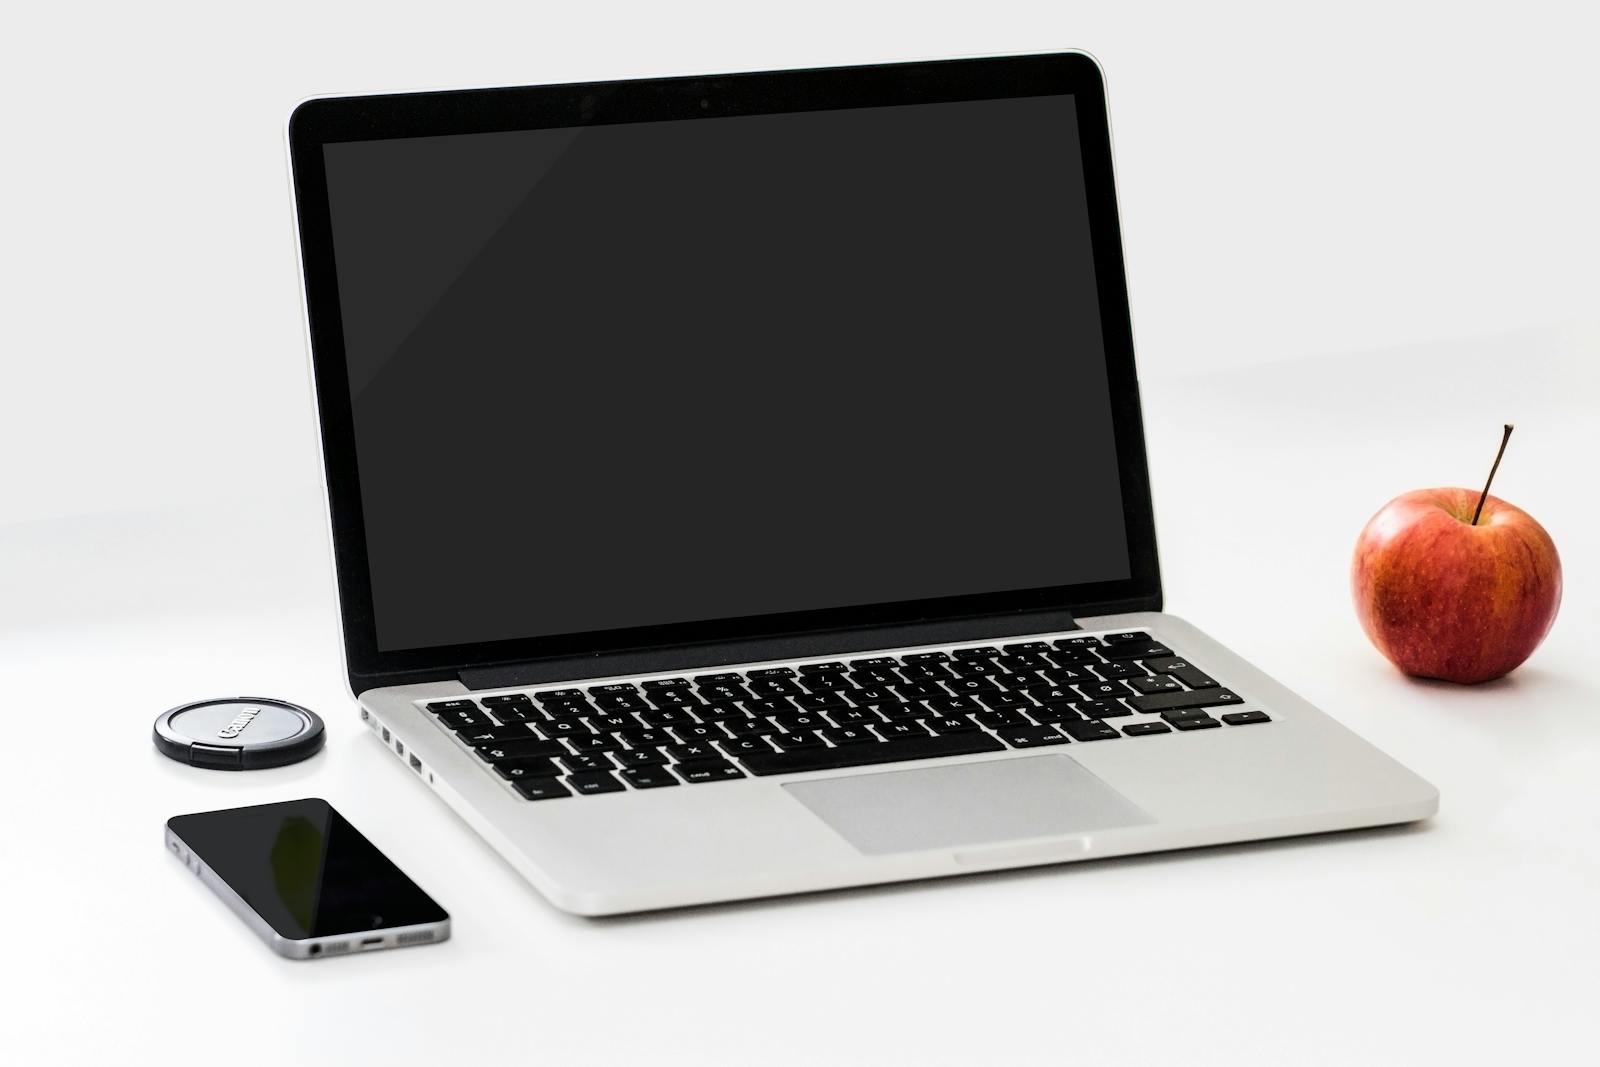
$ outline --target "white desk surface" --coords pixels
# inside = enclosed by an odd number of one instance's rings
[[[12,728],[2,786],[8,838],[3,919],[9,988],[0,1012],[0,1046],[9,1062],[959,1063],[1066,1061],[1091,1064],[1593,1062],[1592,1012],[1600,984],[1600,737],[1594,463],[1600,456],[1600,332],[1575,327],[1144,382],[1168,608],[1195,621],[1440,786],[1442,812],[1424,826],[1144,857],[596,922],[555,912],[360,728],[341,678],[328,556],[315,487],[289,499],[240,500],[234,512],[125,513],[0,527],[0,666]],[[1519,423],[1496,488],[1546,524],[1564,555],[1567,599],[1553,635],[1525,667],[1504,681],[1467,690],[1401,678],[1367,645],[1351,613],[1345,579],[1356,530],[1392,494],[1426,485],[1480,483],[1504,419]],[[309,963],[281,961],[161,849],[161,824],[169,814],[308,795],[327,796],[454,913],[455,937],[445,945]],[[181,701],[234,693],[277,694],[321,710],[331,734],[325,753],[299,766],[244,775],[190,769],[159,757],[147,738],[154,714]]]

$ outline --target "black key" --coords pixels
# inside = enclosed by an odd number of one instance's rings
[[[793,773],[999,751],[1004,751],[1003,743],[990,735],[976,730],[969,733],[851,745],[833,748],[811,749],[747,757],[742,760],[746,768],[754,775],[769,775]]]
[[[678,677],[673,678],[648,680],[642,683],[643,689],[647,691],[669,689],[687,689],[691,683],[687,678]]]
[[[921,682],[932,683],[949,679],[955,676],[941,664],[929,662],[904,665],[901,669],[901,674],[906,678],[914,682]]]
[[[968,660],[956,662],[949,667],[950,671],[958,678],[969,678],[1003,674],[1002,668],[990,660]]]
[[[745,775],[736,767],[723,759],[703,759],[676,765],[673,769],[685,781],[693,784],[741,778]],[[766,759],[782,755],[775,753],[751,757],[757,759]]]
[[[794,668],[788,667],[774,667],[754,670],[748,672],[748,677],[752,679],[791,678],[795,676],[796,672]]]
[[[1121,702],[1116,700],[1096,700],[1094,701],[1081,701],[1071,706],[1084,718],[1096,719],[1124,716],[1131,714],[1130,710]]]
[[[592,716],[585,719],[592,730],[610,732],[629,730],[637,728],[641,725],[639,720],[631,714],[623,713]]]
[[[869,726],[886,720],[876,712],[870,709],[846,707],[841,709],[834,709],[828,712],[828,718],[832,720],[833,725],[840,727]]]
[[[603,752],[622,747],[622,743],[609,734],[595,734],[591,735],[573,735],[565,738],[566,744],[574,751],[578,753]]]
[[[984,726],[998,731],[1004,728],[1010,727],[1031,726],[1031,722],[1019,712],[1006,710],[1008,711],[982,712],[974,714],[972,718]]]
[[[1207,675],[1187,661],[1173,657],[1162,657],[1146,661],[1146,665],[1152,671],[1173,676],[1191,689],[1213,688],[1218,686],[1216,680]]]
[[[494,764],[495,771],[502,777],[511,781],[515,781],[531,777],[550,777],[559,776],[562,772],[551,758],[544,758],[511,760]]]
[[[493,718],[502,725],[519,724],[538,720],[543,718],[530,703],[529,705],[504,705],[496,706],[492,711]]]
[[[525,694],[501,694],[482,697],[481,701],[483,705],[492,709],[507,706],[532,706],[532,699]]]
[[[496,725],[484,711],[449,711],[440,714],[439,720],[444,726],[458,733],[492,727]]]
[[[1244,700],[1230,690],[1217,687],[1190,692],[1168,693],[1131,697],[1128,702],[1138,711],[1146,713],[1193,708],[1242,704]]]
[[[831,724],[822,716],[817,714],[798,712],[791,712],[773,716],[774,720],[783,731],[791,733],[805,732],[829,726]]]
[[[906,720],[913,720],[927,714],[926,709],[913,704],[905,703],[873,704],[870,709],[883,719],[889,722],[896,722]]]
[[[792,698],[794,704],[803,710],[812,711],[822,711],[832,708],[846,707],[846,702],[843,697],[833,693],[802,694]]]
[[[952,656],[957,662],[961,661],[991,658],[1000,655],[1000,650],[993,646],[980,646],[976,647],[953,650]]]
[[[621,776],[631,785],[639,789],[647,789],[680,785],[679,780],[664,767],[633,767],[621,771]]]
[[[590,687],[589,691],[592,696],[607,695],[638,694],[638,687],[632,683],[609,683],[602,685]]]
[[[707,742],[724,739],[729,736],[726,731],[720,729],[713,724],[679,724],[672,727],[670,731],[679,742],[686,743]]]
[[[1061,639],[1052,642],[1053,647],[1058,650],[1081,649],[1091,649],[1096,650],[1105,646],[1097,637],[1075,637],[1071,638]]]
[[[570,774],[566,780],[568,784],[575,793],[585,795],[622,791],[625,787],[608,771],[600,770]]]
[[[1107,680],[1131,679],[1147,676],[1147,672],[1135,665],[1127,663],[1104,663],[1094,666],[1094,672],[1101,678]]]
[[[894,702],[897,698],[887,687],[874,686],[870,687],[863,687],[846,694],[857,706],[868,704]]]
[[[816,733],[811,731],[773,734],[769,739],[782,751],[807,748],[821,747],[825,744]]]
[[[773,677],[771,678],[752,678],[748,687],[758,698],[765,697],[801,695],[805,692],[798,682],[790,678]]]
[[[1063,744],[1068,743],[1068,738],[1049,726],[1020,726],[998,731],[1001,739],[1013,748],[1024,748]]]
[[[1085,682],[1091,682],[1097,680],[1095,675],[1083,667],[1061,667],[1041,672],[1043,676],[1050,684],[1059,686]]]
[[[1204,708],[1187,708],[1167,711],[1161,713],[1161,718],[1170,723],[1175,723],[1181,720],[1207,718],[1211,714]]]
[[[1163,645],[1152,643],[1141,643],[1109,647],[1103,652],[1105,659],[1114,661],[1145,660],[1154,657],[1171,656],[1171,649]]]
[[[469,699],[456,699],[450,700],[433,702],[426,705],[428,710],[435,713],[454,712],[470,712],[475,713],[479,711],[478,707],[475,702]]]
[[[914,720],[903,720],[893,722],[878,724],[875,728],[876,733],[885,739],[891,741],[906,738],[917,738],[930,736],[928,730],[920,723]]]
[[[1222,721],[1230,725],[1241,725],[1256,724],[1271,721],[1269,716],[1264,712],[1252,710],[1241,712],[1229,713],[1221,716]]]
[[[846,664],[839,661],[830,661],[828,662],[816,663],[801,665],[798,669],[799,673],[803,678],[809,675],[842,674],[847,670]]]
[[[808,693],[828,695],[852,688],[851,684],[843,675],[833,674],[812,674],[801,676],[801,683]]]
[[[1131,696],[1134,691],[1121,681],[1107,681],[1105,682],[1086,682],[1078,683],[1074,686],[1089,700],[1100,700]]]
[[[583,690],[575,688],[562,689],[546,691],[533,694],[533,698],[542,706],[547,707],[560,704],[587,703],[587,695]]]
[[[528,740],[507,741],[477,746],[476,751],[480,759],[490,763],[497,763],[530,758],[558,756],[567,754],[564,747],[552,741],[532,739]]]
[[[1002,652],[1015,655],[1022,654],[1032,654],[1048,652],[1050,647],[1045,641],[1032,641],[1028,642],[1007,644],[1002,646]]]
[[[722,740],[718,742],[718,747],[731,756],[742,756],[746,754],[773,752],[772,746],[768,744],[764,737],[744,737]]]
[[[929,664],[946,662],[950,658],[947,653],[936,651],[923,653],[910,654],[903,657],[903,661],[908,664]]]
[[[980,731],[977,723],[966,717],[949,716],[941,718],[922,720],[929,729],[940,735]]]
[[[791,700],[784,698],[769,700],[750,700],[745,702],[744,706],[749,716],[762,717],[795,712],[796,706]]]
[[[738,681],[699,685],[697,691],[701,697],[712,704],[723,703],[729,703],[752,699],[752,694]]]
[[[725,720],[721,725],[728,733],[735,737],[758,736],[779,732],[778,728],[764,718],[747,718]]]
[[[627,711],[634,712],[645,711],[650,708],[650,704],[646,702],[643,696],[636,692],[617,692],[613,693],[598,693],[594,699],[594,704],[605,711]]]
[[[982,706],[975,699],[968,697],[947,697],[926,701],[927,706],[936,714],[942,716],[957,716],[983,710]]]
[[[1030,673],[1034,671],[1043,669],[1053,666],[1042,655],[1032,654],[1008,654],[998,658],[995,662],[1009,672],[1014,673]]]
[[[1051,662],[1061,667],[1071,667],[1100,662],[1100,658],[1087,648],[1072,648],[1051,651],[1045,658]]]
[[[731,718],[735,719],[747,717],[747,713],[738,706],[731,704],[718,704],[699,708],[694,713],[695,717],[702,723],[715,723]]]
[[[876,742],[877,738],[864,726],[851,726],[819,731],[821,737],[836,746],[845,746],[872,742]]]
[[[692,681],[697,688],[702,688],[709,684],[719,684],[724,683],[743,684],[743,675],[736,672],[724,672],[693,677]]]
[[[1129,631],[1105,634],[1102,639],[1105,644],[1114,646],[1145,642],[1149,642],[1153,640],[1148,632],[1138,631]]]
[[[470,731],[465,730],[457,731],[457,735],[466,743],[474,746],[490,744],[494,742],[521,740],[537,740],[537,735],[523,725],[515,724],[510,725],[486,727]]]
[[[646,694],[646,700],[657,709],[693,709],[705,705],[704,701],[687,690],[672,689],[654,691]]]
[[[664,750],[674,761],[679,763],[718,758],[721,754],[711,743],[707,742],[680,744],[664,746]]]
[[[885,669],[892,671],[900,665],[893,656],[877,656],[849,661],[848,665],[851,670],[866,669]]]
[[[1176,681],[1169,677],[1159,676],[1146,677],[1129,679],[1129,684],[1142,695],[1152,695],[1157,693],[1174,692],[1181,691],[1181,688]]]
[[[851,671],[848,675],[842,676],[843,680],[856,687],[871,689],[897,684],[903,680],[899,674],[892,670],[886,669],[864,669]]]
[[[611,757],[621,766],[625,768],[638,768],[659,765],[666,762],[666,757],[656,749],[622,749],[611,753]]]
[[[1063,703],[1058,703],[1027,709],[1029,716],[1037,722],[1046,723],[1056,723],[1081,721],[1083,717],[1069,704]]]
[[[1206,716],[1187,718],[1171,722],[1177,730],[1184,731],[1218,728],[1222,725],[1217,719]]]
[[[1101,721],[1066,722],[1060,724],[1060,728],[1069,734],[1076,741],[1083,742],[1117,738],[1121,736],[1115,728]]]
[[[1000,687],[991,678],[984,676],[976,676],[956,679],[944,684],[954,693],[961,695],[970,695],[980,693],[1000,691]]]
[[[644,748],[673,743],[675,739],[664,730],[644,729],[632,729],[619,732],[617,736],[632,748]]]
[[[978,695],[979,701],[992,711],[1020,709],[1024,710],[1033,705],[1033,701],[1017,693],[990,693]]]
[[[692,724],[698,722],[688,711],[680,708],[668,709],[644,709],[637,713],[639,719],[648,727],[657,729],[682,724]]]
[[[525,798],[531,800],[539,800],[570,796],[570,791],[556,778],[541,777],[524,779],[514,783],[514,787]]]
[[[615,766],[605,753],[592,753],[579,755],[564,755],[559,757],[560,761],[575,777],[577,773],[592,771],[607,771]]]
[[[928,682],[907,682],[899,684],[894,687],[895,692],[904,700],[924,700],[948,695],[948,691],[939,685]]]
[[[573,736],[586,736],[595,733],[580,719],[564,719],[540,723],[538,728],[541,734],[549,738]]]
[[[1123,728],[1123,733],[1128,736],[1143,736],[1170,732],[1171,728],[1168,724],[1161,722],[1145,722],[1129,724]]]
[[[1047,705],[1069,703],[1081,700],[1081,695],[1074,690],[1064,686],[1056,686],[1046,683],[1042,683],[1025,691],[1033,701]]]
[[[583,716],[600,715],[601,711],[593,703],[586,701],[545,705],[542,710],[545,717],[552,720],[567,719],[573,719]]]

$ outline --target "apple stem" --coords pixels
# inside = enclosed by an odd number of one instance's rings
[[[1477,503],[1472,520],[1471,525],[1477,526],[1491,484],[1499,466],[1514,428],[1513,424],[1505,424],[1502,439],[1487,480]]]

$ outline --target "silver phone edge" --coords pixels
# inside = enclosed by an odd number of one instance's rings
[[[448,917],[437,922],[387,927],[368,932],[356,932],[301,939],[287,938],[280,934],[223,879],[218,875],[168,826],[165,830],[165,848],[209,888],[279,956],[294,960],[321,959],[381,950],[439,943],[449,939],[452,920]],[[427,939],[410,937],[424,933],[431,935]],[[381,938],[378,943],[366,943],[374,938]]]

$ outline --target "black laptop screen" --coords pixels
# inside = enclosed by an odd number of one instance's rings
[[[333,143],[324,153],[377,647],[390,651],[1114,581],[1131,575],[1074,100],[1065,95]]]

